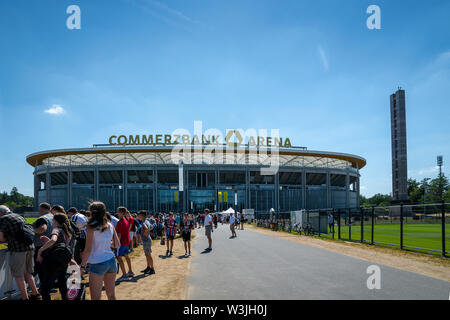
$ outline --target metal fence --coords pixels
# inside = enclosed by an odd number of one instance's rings
[[[5,249],[0,249],[0,300],[5,299],[10,299],[14,297],[18,294],[18,290],[17,285],[11,274],[10,270],[9,261],[9,252]]]
[[[335,209],[302,210],[302,225],[296,224],[291,220],[291,212],[285,212],[274,214],[256,214],[255,218],[257,226],[269,228],[275,231],[284,231],[309,235],[316,235],[320,237],[391,247],[397,247],[401,249],[424,253],[439,254],[448,258],[450,246],[450,204],[442,202],[437,204],[405,205],[382,207],[367,207]]]

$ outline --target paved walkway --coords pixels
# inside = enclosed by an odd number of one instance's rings
[[[228,225],[219,226],[213,233],[213,250],[208,253],[201,253],[208,245],[203,229],[198,229],[194,245],[195,254],[191,262],[191,272],[187,279],[187,299],[339,299],[449,299],[450,289],[450,282],[439,280],[414,273],[380,265],[381,273],[381,290],[369,290],[366,283],[369,276],[365,271],[372,263],[325,250],[269,236],[248,230],[237,231],[238,238],[229,239],[230,233]]]

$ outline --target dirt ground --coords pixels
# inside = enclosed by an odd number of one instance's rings
[[[357,258],[392,267],[447,281],[450,281],[450,259],[425,255],[411,252],[373,246],[370,245],[323,239],[319,239],[308,236],[296,235],[285,232],[278,232],[269,230],[264,228],[260,228],[253,225],[245,225],[246,229],[257,232],[291,241],[293,241]]]
[[[139,271],[146,269],[146,259],[141,245],[133,251],[130,255],[132,263],[132,268],[135,276],[132,280],[116,283],[116,296],[118,300],[185,300],[185,278],[190,269],[190,261],[196,253],[192,250],[192,256],[188,258],[184,258],[184,246],[181,237],[174,240],[173,256],[168,258],[165,257],[166,246],[160,245],[160,240],[154,240],[152,246],[152,255],[156,274],[152,275],[145,275]],[[52,299],[60,299],[59,292],[52,294]],[[86,290],[86,300],[90,300],[89,287]],[[102,300],[107,300],[104,290],[102,293]],[[121,275],[120,271],[117,277],[118,279]],[[193,238],[195,238],[194,233],[193,231]],[[86,277],[86,283],[88,278]]]

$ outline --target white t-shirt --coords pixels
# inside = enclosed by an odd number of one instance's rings
[[[116,227],[116,226],[119,221],[120,220],[116,217],[111,215],[111,224],[112,224],[115,229]]]
[[[230,225],[234,224],[235,222],[235,216],[233,215],[234,216],[230,216],[230,220],[229,221]]]
[[[95,264],[104,262],[114,258],[114,254],[111,248],[111,242],[113,237],[114,231],[112,224],[108,222],[108,228],[102,232],[98,230],[94,231],[92,246],[92,248],[87,262],[91,264]]]
[[[82,214],[80,213],[76,213],[71,217],[71,221],[73,222],[80,231],[86,231],[86,226],[88,222],[88,218]]]
[[[206,216],[205,214],[204,225],[205,226],[211,225],[212,218],[210,214],[207,214]]]

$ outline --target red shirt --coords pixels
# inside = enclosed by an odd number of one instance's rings
[[[122,218],[121,218],[117,224],[116,227],[116,231],[119,236],[120,234],[120,241],[121,245],[128,246],[130,246],[129,245],[131,241],[129,232],[129,223],[126,219]]]
[[[130,230],[130,232],[135,232],[135,223],[134,225],[135,219],[131,216],[130,216],[126,218],[129,224]]]

